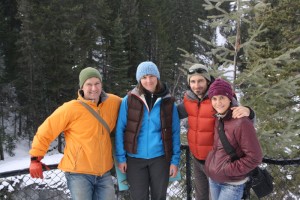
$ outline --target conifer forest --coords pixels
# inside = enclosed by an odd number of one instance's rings
[[[15,149],[21,139],[30,145],[38,127],[56,108],[65,102],[77,98],[79,72],[84,68],[90,66],[99,69],[103,76],[104,90],[122,97],[136,85],[135,70],[140,62],[150,60],[158,65],[162,80],[166,84],[177,102],[181,102],[184,92],[187,88],[186,73],[188,67],[193,63],[202,63],[209,67],[211,74],[215,77],[225,77],[232,82],[241,104],[252,108],[256,115],[255,126],[265,155],[274,158],[287,158],[292,159],[300,157],[300,11],[300,2],[295,0],[120,0],[0,0],[0,160],[5,160],[5,154],[13,157]]]

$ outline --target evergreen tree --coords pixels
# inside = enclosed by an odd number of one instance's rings
[[[257,121],[256,126],[261,145],[266,156],[274,158],[295,158],[299,157],[298,145],[299,143],[299,121],[300,117],[299,108],[299,90],[300,83],[299,64],[300,46],[295,34],[299,33],[299,17],[295,19],[288,16],[297,16],[297,10],[299,10],[299,4],[294,4],[290,1],[279,1],[274,4],[269,4],[264,1],[231,1],[233,10],[229,13],[221,8],[222,2],[206,0],[206,9],[216,9],[222,12],[222,15],[208,17],[216,20],[210,25],[214,27],[224,27],[220,30],[226,31],[226,41],[227,45],[221,46],[215,45],[200,37],[201,41],[206,43],[212,45],[212,49],[207,55],[214,56],[218,63],[223,63],[214,67],[215,69],[230,68],[234,68],[233,78],[236,91],[241,100],[242,104],[248,105],[255,110]],[[284,191],[274,194],[274,198],[288,197],[298,193],[297,184],[289,186],[289,191]],[[276,177],[274,181],[279,185],[283,181],[281,177]],[[240,71],[239,69],[239,63],[243,63]],[[280,166],[273,171],[281,170]],[[290,173],[297,173],[297,170]]]
[[[194,51],[194,42],[193,31],[199,30],[199,23],[197,20],[200,11],[193,7],[201,6],[198,1],[178,1],[162,0],[164,1],[133,0],[127,1],[115,0],[109,2],[110,6],[113,10],[111,18],[114,20],[119,13],[124,28],[125,36],[125,48],[128,55],[129,63],[130,67],[129,72],[129,76],[132,77],[132,83],[135,84],[135,71],[138,64],[142,61],[147,60],[151,60],[157,64],[161,73],[163,82],[167,82],[174,94],[175,92],[175,85],[178,85],[178,69],[177,67],[181,65],[182,59],[178,50],[179,47]]]
[[[29,142],[35,130],[34,129],[37,125],[37,115],[38,107],[34,107],[39,104],[37,104],[37,97],[41,96],[42,83],[41,82],[34,84],[34,81],[38,79],[43,73],[37,69],[39,68],[33,66],[42,66],[40,61],[35,55],[34,44],[36,36],[35,30],[30,28],[34,25],[30,18],[34,19],[36,16],[29,15],[34,11],[35,7],[30,5],[31,2],[23,1],[19,1],[19,12],[22,17],[22,28],[20,34],[20,39],[17,44],[19,48],[21,58],[18,59],[18,71],[17,75],[18,79],[15,80],[15,84],[17,91],[18,97],[18,101],[20,106],[19,111],[20,118],[22,118],[25,120],[20,125],[20,127],[23,131]]]
[[[116,94],[123,96],[136,83],[135,78],[135,73],[136,67],[140,60],[140,56],[142,51],[141,40],[139,34],[141,30],[138,27],[138,4],[136,0],[131,0],[127,1],[123,0],[113,0],[108,3],[110,7],[113,11],[111,14],[110,19],[112,23],[111,27],[107,35],[109,39],[109,45],[108,49],[109,59],[109,67],[107,67],[108,77],[109,84],[112,84],[113,91],[108,90],[112,92],[116,91]],[[120,85],[120,81],[125,83]],[[109,78],[113,76],[113,79]]]
[[[257,43],[262,45],[251,45],[246,44],[244,47],[248,63],[246,70],[237,81],[242,84],[244,95],[244,101],[250,104],[256,111],[260,122],[258,131],[263,139],[269,142],[271,137],[271,142],[277,146],[276,150],[270,146],[266,151],[267,155],[274,157],[286,157],[290,158],[299,157],[299,152],[296,144],[300,142],[298,135],[300,115],[298,108],[299,108],[300,82],[300,42],[297,36],[300,32],[300,17],[295,13],[300,9],[300,5],[292,1],[285,0],[273,5],[261,2],[254,6],[254,21],[251,25],[250,31],[254,32],[260,26],[265,26],[266,30],[256,38]]]
[[[160,6],[153,9],[157,10],[154,17],[153,15],[153,19],[155,24],[155,37],[153,41],[154,42],[153,47],[153,59],[159,68],[160,70],[161,76],[161,80],[170,84],[173,82],[174,78],[174,70],[173,72],[174,64],[174,60],[172,60],[172,55],[173,49],[171,49],[170,41],[171,39],[170,28],[172,25],[171,20],[172,20],[171,16],[170,7],[172,7],[169,3],[169,1],[162,1],[159,5],[157,2],[156,6],[158,5]]]
[[[255,109],[258,119],[258,127],[257,131],[265,153],[270,157],[275,158],[299,158],[299,129],[300,115],[299,111],[300,81],[300,43],[299,39],[300,23],[300,18],[297,14],[300,8],[300,4],[294,1],[284,0],[282,1],[268,1],[260,2],[254,6],[254,19],[251,24],[250,28],[250,33],[255,31],[260,26],[264,27],[266,31],[263,32],[255,38],[258,44],[263,45],[245,45],[244,50],[248,63],[246,69],[237,81],[241,85],[244,95],[241,101]],[[285,170],[292,174],[293,179],[293,183],[284,180],[284,184],[289,184],[288,191],[279,191],[275,198],[280,199],[284,196],[287,198],[291,198],[299,193],[299,181],[296,176],[300,172],[299,168],[289,167]],[[275,182],[279,185],[284,177],[275,177]],[[282,171],[282,167],[278,166],[274,173]]]
[[[15,44],[17,39],[20,27],[20,21],[16,19],[17,9],[17,4],[15,0],[3,0],[0,4],[0,40],[0,55],[3,60],[3,67],[1,73],[3,80],[4,81],[8,82],[14,79],[16,74],[15,73],[15,68],[18,55],[17,49]]]
[[[124,33],[127,33],[124,35],[125,43],[125,47],[126,51],[128,54],[128,59],[130,68],[129,69],[128,76],[132,79],[131,81],[131,85],[135,85],[136,82],[135,75],[137,65],[141,62],[141,60],[143,53],[142,38],[141,38],[143,30],[142,31],[139,27],[139,8],[138,1],[136,0],[121,0],[120,12],[120,16],[122,19],[122,23],[124,27]]]
[[[235,1],[222,1],[206,0],[205,9],[215,9],[221,12],[221,14],[207,17],[215,21],[209,25],[213,27],[219,27],[226,40],[225,46],[221,46],[199,36],[201,42],[211,45],[211,50],[206,55],[213,60],[214,69],[218,70],[234,68],[232,75],[236,91],[240,99],[241,103],[249,106],[255,110],[257,121],[256,126],[259,139],[265,155],[274,158],[299,158],[299,122],[300,118],[299,107],[299,94],[300,78],[299,67],[300,63],[299,58],[300,53],[299,36],[299,19],[298,14],[300,3],[286,0],[282,1],[244,1],[237,0]],[[288,191],[279,191],[271,197],[277,199],[288,198],[298,193],[297,185],[291,183]],[[223,2],[230,2],[231,7],[231,11],[229,12],[222,8]],[[288,168],[289,174],[295,174],[299,173],[299,169]],[[282,182],[283,177],[275,177],[274,183]],[[280,166],[277,168],[272,168],[273,173],[282,170]]]
[[[292,135],[296,137],[295,130],[298,128],[297,123],[299,119],[299,112],[295,112],[294,109],[299,103],[297,99],[299,86],[299,73],[294,69],[299,69],[298,53],[300,49],[295,45],[291,46],[291,44],[284,45],[285,39],[281,37],[282,41],[277,40],[274,45],[273,37],[275,37],[271,26],[275,27],[274,22],[275,18],[274,13],[284,12],[288,16],[294,15],[297,8],[293,9],[285,9],[278,7],[273,9],[265,3],[258,1],[247,2],[237,0],[232,2],[233,7],[231,12],[222,9],[222,2],[218,2],[206,0],[205,9],[217,9],[223,13],[220,15],[208,17],[216,20],[212,23],[208,25],[212,27],[220,27],[227,35],[225,46],[219,46],[215,43],[204,39],[203,37],[199,36],[200,41],[207,44],[212,45],[212,50],[206,54],[215,57],[216,63],[222,63],[222,65],[216,65],[213,69],[235,67],[234,73],[232,73],[237,91],[241,91],[242,102],[252,107],[256,112],[258,119],[258,132],[262,138],[262,142],[266,153],[270,156],[277,152],[268,150],[270,146],[264,145],[267,140],[269,141],[270,134],[287,132],[288,138]],[[289,27],[285,24],[286,29],[279,28],[278,24],[281,20],[279,17],[275,30],[285,30],[284,33],[292,31],[294,35],[300,29],[293,26]],[[245,23],[244,27],[249,27],[248,32],[245,37],[239,29]],[[237,70],[239,61],[245,64],[244,69],[239,72]],[[267,35],[271,36],[270,43],[266,42]],[[283,1],[282,4],[288,5],[290,2]],[[265,26],[269,19],[270,21],[270,26]],[[284,120],[281,118],[287,114]],[[282,148],[279,152],[285,152]],[[286,146],[286,142],[283,146]]]
[[[174,80],[176,75],[177,68],[175,67],[176,63],[180,62],[180,57],[175,55],[177,48],[173,48],[172,43],[175,44],[175,42],[172,37],[174,33],[173,29],[174,23],[172,18],[175,14],[174,13],[174,1],[163,0],[165,1],[144,1],[139,4],[139,12],[140,16],[139,29],[143,31],[141,31],[142,46],[144,46],[142,53],[142,61],[146,60],[150,60],[156,63],[159,68],[161,75],[162,81],[168,83],[171,89],[174,84]]]
[[[206,17],[209,16],[219,15],[220,11],[213,9],[205,9],[205,0],[197,0],[193,1],[177,1],[179,12],[180,13],[175,20],[180,22],[180,26],[175,30],[181,35],[177,36],[180,38],[184,36],[185,40],[178,40],[184,43],[182,43],[176,47],[184,60],[184,62],[178,64],[179,70],[183,72],[179,74],[179,79],[178,90],[182,91],[187,89],[186,80],[186,73],[188,68],[194,63],[200,63],[204,64],[208,66],[214,66],[217,62],[213,54],[209,53],[213,47],[214,44],[216,44],[216,26],[211,25],[215,19]],[[225,2],[221,5],[223,9],[229,11],[229,2]],[[177,95],[180,95],[182,100],[183,95],[183,91]]]
[[[10,122],[12,113],[16,113],[16,106],[15,89],[12,84],[14,79],[16,75],[15,70],[16,62],[18,54],[15,43],[17,39],[20,26],[19,22],[15,16],[17,12],[17,6],[14,0],[10,1],[5,0],[0,2],[0,97],[0,159],[3,160],[4,158],[4,152],[6,152],[10,155],[14,155],[13,151],[15,147],[16,140],[15,140],[17,128]]]
[[[95,57],[101,54],[103,44],[100,42],[103,38],[102,31],[108,27],[107,16],[110,11],[103,0],[85,1],[76,1],[72,0],[64,1],[59,0],[42,2],[31,0],[21,0],[19,6],[20,19],[22,22],[22,28],[18,44],[21,54],[18,65],[20,73],[17,80],[18,93],[23,115],[27,115],[24,129],[30,140],[39,124],[57,107],[65,101],[76,98],[76,92],[78,88],[78,73],[83,67],[90,66],[103,67],[102,62]]]
[[[128,54],[126,50],[125,49],[125,44],[124,29],[120,17],[117,17],[114,22],[114,24],[112,28],[111,43],[109,50],[110,61],[111,65],[108,69],[108,75],[107,80],[105,80],[106,85],[110,84],[109,88],[109,91],[113,93],[121,96],[125,96],[130,88],[130,84],[131,80],[128,73],[129,73]]]

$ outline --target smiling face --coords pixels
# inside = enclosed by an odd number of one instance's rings
[[[152,93],[154,93],[155,90],[158,83],[158,80],[156,76],[152,75],[146,75],[142,77],[140,81],[143,87],[147,90]]]
[[[93,77],[88,79],[83,83],[82,89],[84,93],[84,99],[88,100],[92,100],[93,102],[98,103],[99,101],[100,96],[102,89],[102,84],[99,78]]]
[[[229,109],[231,101],[230,100],[227,96],[220,95],[216,95],[211,98],[211,101],[213,108],[218,112],[216,113],[223,114]]]
[[[197,74],[192,76],[191,76],[189,80],[189,85],[192,91],[200,98],[202,98],[206,91],[207,91],[208,85],[208,81],[202,76]]]

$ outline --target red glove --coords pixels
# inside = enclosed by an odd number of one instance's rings
[[[37,157],[31,157],[31,161],[29,169],[31,177],[34,178],[39,178],[43,179],[43,167],[47,169],[45,170],[49,170],[49,169],[44,163],[40,162],[43,158],[43,156],[39,156]]]

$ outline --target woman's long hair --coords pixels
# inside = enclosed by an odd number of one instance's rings
[[[141,81],[139,81],[138,85],[137,83],[137,88],[140,95],[143,94],[145,94],[146,89],[142,86]],[[160,80],[157,80],[157,83],[154,93],[155,94],[160,92],[162,88],[162,84]]]

